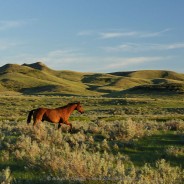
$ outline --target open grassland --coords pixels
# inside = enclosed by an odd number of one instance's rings
[[[171,183],[184,183],[184,102],[183,95],[173,96],[142,96],[128,95],[123,98],[82,97],[38,96],[31,96],[13,95],[12,94],[5,96],[0,96],[0,103],[1,107],[0,116],[0,182],[12,183],[128,183],[132,184],[137,183]],[[53,108],[62,106],[70,102],[76,101],[80,101],[85,110],[85,114],[73,113],[70,119],[74,127],[72,133],[68,133],[68,127],[63,125],[62,129],[58,131],[56,126],[47,122],[41,123],[39,127],[35,129],[30,125],[26,125],[26,119],[29,111],[39,107],[46,107]]]

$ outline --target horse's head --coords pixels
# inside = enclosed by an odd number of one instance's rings
[[[79,101],[77,104],[76,110],[82,114],[84,113],[83,107],[81,105]]]

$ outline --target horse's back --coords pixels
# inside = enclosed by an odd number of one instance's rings
[[[40,108],[36,109],[35,113],[37,114],[41,114],[46,112],[48,109],[46,108]]]

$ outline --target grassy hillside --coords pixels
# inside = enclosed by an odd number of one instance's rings
[[[0,91],[5,92],[9,91],[22,93],[23,94],[50,94],[80,96],[121,96],[127,93],[152,93],[154,94],[162,92],[163,93],[168,94],[172,92],[172,94],[180,94],[184,92],[184,74],[180,74],[172,71],[154,70],[147,70],[127,72],[103,73],[86,73],[71,71],[56,71],[49,68],[41,62],[36,63],[19,65],[15,64],[7,64],[1,67],[0,68]]]
[[[62,72],[58,71],[55,71],[50,69],[41,63],[39,63],[41,62],[29,65],[22,65],[8,64],[1,67],[0,68],[0,83],[4,89],[6,92],[6,90],[13,91],[17,91],[26,94],[41,94],[39,93],[61,94],[80,95],[84,94],[89,95],[87,94],[92,95],[92,94],[97,95],[95,92],[91,92],[87,90],[87,86],[81,82],[80,83],[80,79],[76,80],[78,78],[76,73],[74,72],[68,72],[70,73],[63,72],[63,78],[62,76]]]

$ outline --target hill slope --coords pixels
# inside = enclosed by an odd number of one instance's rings
[[[169,93],[176,94],[184,92],[184,74],[180,74],[172,71],[154,70],[147,70],[127,72],[103,73],[86,73],[71,71],[56,71],[51,69],[42,63],[38,61],[37,63],[20,65],[14,64],[7,64],[1,67],[0,68],[0,92],[4,93],[8,91],[17,92],[24,94],[35,94],[70,95],[95,96],[121,96],[127,93]]]

